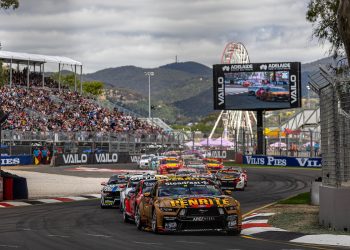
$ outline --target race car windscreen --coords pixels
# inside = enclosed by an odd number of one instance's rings
[[[149,181],[144,181],[142,188],[142,192],[143,194],[149,192],[151,192],[152,189],[157,180],[147,180]]]
[[[213,160],[209,159],[211,160],[206,160],[206,163],[211,164],[221,164],[221,162],[217,160]]]
[[[220,172],[216,175],[220,178],[238,178],[240,177],[240,173],[236,172]]]
[[[163,164],[177,164],[180,162],[176,160],[165,160],[164,159]]]
[[[108,182],[109,185],[120,184],[125,184],[127,182],[126,178],[123,178],[119,176],[114,176],[110,177],[110,178]]]
[[[217,196],[222,195],[222,194],[221,190],[214,185],[209,183],[208,181],[201,181],[197,182],[189,181],[182,181],[178,182],[165,182],[164,185],[160,185],[158,189],[158,195],[159,197],[180,196],[196,196],[200,195]]]

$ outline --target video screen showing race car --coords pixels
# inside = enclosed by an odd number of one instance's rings
[[[301,106],[300,81],[300,63],[265,63],[263,64],[243,64],[221,65],[214,65],[214,108],[222,110],[266,110],[287,109]]]

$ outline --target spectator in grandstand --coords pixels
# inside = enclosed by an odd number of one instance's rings
[[[101,107],[92,99],[88,99],[76,92],[68,91],[49,90],[45,88],[25,88],[15,87],[11,88],[7,87],[0,88],[0,99],[4,111],[11,114],[8,119],[3,128],[9,130],[13,130],[43,132],[53,131],[58,132],[74,132],[81,131],[94,132],[94,131],[119,133],[124,132],[136,134],[163,133],[161,129],[140,121],[139,119],[128,116],[116,109],[111,110]]]

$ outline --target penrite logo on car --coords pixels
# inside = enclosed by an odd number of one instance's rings
[[[103,153],[99,154],[95,154],[95,158],[97,163],[117,163],[118,161],[118,154],[116,153],[108,154],[110,153]]]
[[[298,101],[297,94],[297,79],[296,75],[291,75],[290,77],[291,85],[290,83],[291,95],[291,104],[292,104]]]
[[[223,105],[225,101],[224,100],[224,77],[218,77],[218,98],[219,102],[218,104],[219,106]]]
[[[83,163],[87,163],[88,158],[86,154],[80,154],[82,155],[76,154],[66,154],[68,155],[63,155],[63,160],[65,164],[72,164]]]

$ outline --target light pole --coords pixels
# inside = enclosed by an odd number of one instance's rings
[[[306,86],[308,91],[307,90],[308,94],[307,98],[308,102],[308,107],[310,110],[310,86],[308,85]]]
[[[150,88],[151,84],[151,76],[154,76],[154,72],[153,72],[149,71],[151,72],[145,72],[145,75],[148,76],[149,84],[149,118],[151,118],[151,86]]]

